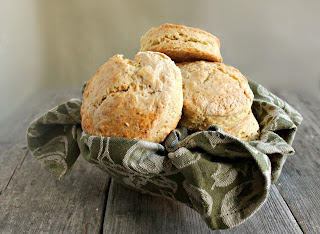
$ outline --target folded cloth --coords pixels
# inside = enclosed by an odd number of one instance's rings
[[[53,175],[59,179],[68,172],[80,154],[89,162],[105,171],[118,182],[130,188],[147,194],[160,196],[179,201],[198,211],[211,229],[224,229],[233,227],[243,222],[256,212],[265,202],[270,191],[271,182],[275,182],[280,175],[282,167],[288,155],[294,154],[294,150],[291,146],[298,126],[302,120],[302,116],[288,104],[260,85],[248,80],[255,97],[252,110],[260,126],[260,139],[248,142],[244,142],[237,138],[227,134],[219,126],[212,125],[205,131],[200,131],[188,135],[188,131],[182,128],[174,129],[162,144],[153,143],[134,139],[94,136],[86,134],[81,128],[81,99],[73,99],[52,109],[31,123],[27,132],[28,145],[35,158]]]

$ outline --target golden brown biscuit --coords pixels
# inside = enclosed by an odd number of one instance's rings
[[[202,60],[206,60],[216,62],[222,62],[222,58],[220,52],[220,44],[219,39],[215,36],[209,33],[204,31],[197,28],[188,27],[181,25],[168,24],[164,24],[156,28],[151,28],[141,39],[141,51],[155,51],[164,53],[168,55],[173,60],[176,62],[182,62]]]
[[[83,101],[81,110],[82,122],[82,127],[85,132],[92,135],[132,138],[154,142],[162,142],[166,137],[177,125],[181,115],[183,102],[182,79],[180,70],[170,58],[164,54],[155,52],[139,52],[135,57],[135,61],[122,58],[122,55],[116,55],[102,66],[88,83],[83,94]]]
[[[256,140],[259,136],[259,125],[255,117],[251,111],[250,111],[248,115],[238,124],[237,125],[227,129],[224,129],[225,132],[229,134],[237,137],[244,141]]]
[[[249,86],[246,78],[236,69],[221,63],[202,61],[196,61],[198,62],[180,63],[177,64],[181,70],[183,81],[183,92],[184,98],[183,111],[183,115],[179,124],[181,126],[191,130],[206,130],[210,125],[214,124],[219,126],[225,130],[237,125],[246,117],[251,110],[251,106],[253,101],[253,93]]]

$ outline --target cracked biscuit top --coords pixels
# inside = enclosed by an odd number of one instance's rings
[[[192,130],[206,130],[210,125],[215,124],[225,129],[234,126],[246,117],[251,110],[251,106],[253,101],[253,93],[250,88],[247,79],[241,74],[239,70],[221,63],[202,61],[193,62],[179,63],[177,64],[181,71],[183,79],[183,93],[184,97],[183,114],[180,125]]]
[[[186,62],[191,61],[204,60],[216,62],[222,62],[222,58],[220,52],[220,44],[219,39],[215,36],[209,33],[197,28],[188,27],[181,25],[168,24],[164,24],[156,28],[151,28],[141,39],[141,51],[155,51],[164,53],[168,55],[173,60],[176,62]]]
[[[139,52],[135,57],[134,61],[123,59],[123,55],[116,55],[103,65],[88,83],[83,94],[83,100],[81,109],[82,125],[82,129],[87,133],[91,135],[110,137],[119,137],[132,138],[154,142],[162,142],[171,131],[176,128],[181,116],[183,102],[182,79],[180,70],[170,58],[164,54],[155,52]]]

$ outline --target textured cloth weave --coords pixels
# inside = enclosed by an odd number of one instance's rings
[[[92,136],[85,133],[81,128],[81,118],[80,113],[81,99],[73,99],[49,111],[31,123],[27,132],[28,145],[35,158],[44,165],[47,170],[56,177],[60,178],[67,173],[80,155],[106,172],[118,182],[130,188],[147,194],[160,196],[179,201],[198,211],[211,229],[224,229],[233,227],[243,222],[256,212],[266,200],[270,190],[271,182],[276,181],[280,175],[282,167],[288,155],[294,154],[294,150],[291,146],[298,126],[302,120],[301,115],[288,104],[268,91],[264,87],[249,80],[250,86],[255,96],[252,110],[260,126],[261,136],[257,141],[244,142],[235,137],[224,133],[222,129],[214,125],[206,131],[201,131],[188,135],[187,129],[175,129],[162,144],[153,143],[134,139]]]

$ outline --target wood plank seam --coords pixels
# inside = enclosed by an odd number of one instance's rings
[[[10,183],[13,177],[17,170],[21,168],[22,165],[25,160],[25,159],[29,152],[29,148],[28,150],[27,146],[23,146],[25,147],[22,147],[22,149],[27,149],[24,155],[22,160],[19,165],[16,166],[6,185],[3,190],[0,190],[0,197],[2,193],[6,190]]]
[[[279,191],[282,191],[281,196],[285,197],[289,207],[292,211],[293,214],[299,225],[305,233],[320,233],[320,219],[319,212],[320,208],[319,197],[320,190],[319,189],[319,155],[320,149],[318,145],[320,133],[318,125],[319,121],[320,101],[320,96],[311,96],[301,92],[296,92],[292,94],[288,91],[279,91],[281,99],[290,101],[293,105],[302,115],[304,119],[302,123],[298,128],[297,135],[294,144],[296,151],[295,159],[285,164],[284,169],[285,174],[279,178],[279,182],[285,182],[287,185],[279,187]]]
[[[102,234],[104,233],[103,227],[104,227],[105,218],[107,206],[107,203],[110,192],[110,189],[111,183],[113,179],[111,177],[108,181],[108,185],[106,187],[106,192],[104,201],[103,205],[103,209],[102,214],[100,225],[101,223],[101,225],[99,233]]]
[[[300,229],[304,234],[306,233],[303,229],[294,213],[290,208],[289,204],[287,202],[284,198],[284,197],[281,193],[279,189],[275,186],[275,187],[279,193],[279,194],[285,203],[288,209],[298,225]]]

